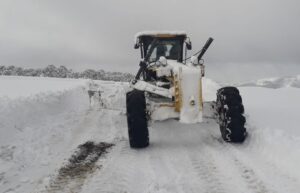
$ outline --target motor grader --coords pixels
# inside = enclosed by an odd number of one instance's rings
[[[129,141],[131,148],[140,148],[147,147],[149,143],[148,120],[163,120],[173,118],[179,119],[181,123],[198,123],[202,122],[204,104],[203,97],[202,82],[205,72],[203,56],[213,41],[213,38],[209,38],[203,48],[190,58],[187,58],[187,50],[191,50],[192,46],[190,39],[185,32],[174,32],[170,31],[156,32],[149,31],[138,33],[135,37],[134,49],[140,49],[141,59],[139,65],[140,67],[134,79],[131,83],[131,90],[126,93],[126,105]],[[237,88],[233,87],[225,87],[217,90],[217,100],[211,103],[216,119],[220,126],[221,135],[224,141],[229,142],[243,142],[246,137],[244,110],[241,97]]]

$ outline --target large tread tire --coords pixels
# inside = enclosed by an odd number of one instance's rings
[[[147,123],[146,106],[145,96],[143,91],[135,90],[131,91],[126,94],[126,101],[127,117],[128,131],[130,147],[135,148],[143,148],[148,146],[149,144],[149,135]]]
[[[242,103],[242,99],[239,93],[239,90],[235,87],[226,87],[219,89],[217,93],[217,102],[216,102],[218,117],[218,121],[220,125],[220,129],[223,140],[227,142],[241,143],[244,142],[245,138],[246,138],[247,134],[245,126],[246,119],[243,115],[244,111],[244,107]]]

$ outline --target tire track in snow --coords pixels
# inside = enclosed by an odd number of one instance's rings
[[[206,144],[207,131],[201,128],[198,124],[187,126],[174,121],[167,121],[163,123],[154,124],[155,128],[152,128],[152,140],[153,148],[150,157],[150,163],[154,172],[154,187],[151,192],[194,192],[219,193],[232,192],[228,186],[222,182],[222,176],[223,176],[210,153],[209,149],[205,148]],[[210,125],[203,123],[202,127],[210,127]]]
[[[294,193],[298,193],[300,189],[300,181],[286,173],[272,163],[268,162],[264,162],[266,163],[262,163],[262,167],[263,166],[266,173],[268,173],[268,176],[272,177],[272,181],[273,180],[277,182],[280,182],[280,184],[278,183],[273,183],[273,185],[277,187],[275,188],[280,191],[277,192],[285,192]]]
[[[239,157],[233,150],[234,147],[233,144],[228,144],[221,140],[217,140],[217,144],[216,141],[213,145],[216,149],[218,145],[221,151],[219,152],[226,152],[227,156],[227,158],[230,158],[232,163],[234,163],[234,165],[238,171],[238,173],[240,177],[245,183],[245,184],[250,191],[256,193],[272,193],[276,192],[275,190],[271,190],[266,184],[257,174],[254,168],[242,161],[243,160],[237,157]]]
[[[122,159],[121,163],[118,158],[116,159],[114,164],[107,171],[107,172],[111,173],[106,176],[103,175],[104,178],[99,177],[99,192],[102,193],[126,192],[130,192],[131,189],[130,178],[134,169],[132,162],[132,157],[130,153],[129,151],[128,153],[128,147],[125,141],[122,141],[119,145],[118,157],[122,158]]]
[[[241,160],[234,154],[232,149],[230,145],[215,137],[216,135],[215,131],[211,130],[211,128],[206,128],[206,134],[202,135],[202,147],[191,151],[190,156],[191,161],[200,178],[201,179],[206,182],[205,188],[205,192],[212,193],[243,192],[266,193],[277,192],[270,189],[263,180],[259,178],[254,169],[245,163]],[[215,127],[213,124],[209,123],[209,127]],[[205,137],[203,136],[208,135]]]
[[[149,162],[148,164],[151,166],[150,171],[151,184],[145,192],[149,193],[164,192],[162,193],[168,192],[183,193],[187,192],[192,193],[197,193],[201,192],[202,186],[197,179],[197,175],[194,170],[192,166],[189,162],[189,158],[188,154],[189,150],[185,145],[190,143],[190,132],[184,128],[178,127],[179,122],[170,120],[164,122],[152,124],[150,130],[151,143],[147,150],[148,150]]]
[[[210,131],[209,132],[214,140],[208,143],[207,147],[214,151],[214,154],[220,154],[216,156],[219,159],[224,159],[224,164],[226,158],[227,166],[232,168],[232,172],[236,172],[235,175],[237,175],[234,180],[239,181],[240,185],[239,187],[245,186],[246,187],[245,191],[249,190],[250,192],[259,193],[287,192],[292,193],[298,193],[300,188],[300,184],[298,179],[294,178],[288,174],[284,171],[280,170],[273,162],[262,157],[260,157],[264,155],[258,154],[250,154],[247,148],[244,148],[248,145],[246,140],[244,144],[232,144],[224,142],[221,138],[214,137],[219,135]],[[246,139],[250,140],[251,138]]]
[[[218,170],[218,166],[217,166],[209,153],[205,152],[205,150],[204,150],[197,152],[195,151],[190,153],[190,160],[192,165],[200,180],[204,182],[204,192],[207,193],[225,193],[230,191],[226,191],[226,188],[222,182],[221,178],[220,180],[221,175],[219,171]]]
[[[231,171],[230,172],[232,163],[223,157],[223,149],[219,147],[213,147],[215,140],[210,136],[211,132],[215,132],[218,126],[214,120],[209,119],[205,119],[203,123],[196,125],[190,133],[189,139],[191,139],[189,143],[185,145],[186,150],[189,161],[200,182],[202,181],[202,188],[197,192],[214,193],[237,193],[244,192],[245,188],[241,187],[236,187],[235,184],[234,176]]]
[[[194,167],[191,162],[190,158],[189,153],[191,150],[191,148],[187,148],[187,146],[185,145],[181,145],[179,146],[174,148],[175,152],[173,154],[173,159],[170,159],[170,164],[172,167],[171,169],[175,171],[178,176],[176,180],[176,184],[181,192],[186,193],[186,192],[193,193],[197,193],[202,192],[203,188],[203,181],[199,180],[199,178],[197,172],[196,172]],[[184,165],[182,164],[185,163]]]
[[[257,193],[266,192],[281,192],[298,193],[300,188],[300,184],[298,180],[294,178],[282,171],[278,168],[271,162],[269,162],[264,159],[257,162],[257,158],[251,158],[247,155],[248,158],[246,160],[247,161],[251,160],[251,162],[255,162],[255,167],[252,167],[245,163],[244,159],[242,159],[245,155],[241,152],[234,146],[230,147],[227,143],[226,147],[233,156],[236,164],[242,173],[243,179],[247,182],[250,189],[254,189]],[[269,182],[267,188],[267,182],[261,178],[268,179],[272,179],[272,183]],[[236,157],[242,157],[239,159]],[[259,172],[260,178],[258,175]]]
[[[245,185],[251,192],[258,193],[272,193],[276,191],[272,191],[269,189],[264,181],[260,179],[253,168],[245,163],[240,159],[238,157],[233,151],[233,146],[230,145],[233,145],[225,142],[221,139],[216,138],[212,136],[213,140],[214,139],[210,145],[213,150],[217,150],[220,158],[222,157],[228,160],[231,164],[232,162],[231,167],[235,167],[237,171],[236,175],[239,175],[241,180],[244,181]],[[234,168],[232,168],[233,172]]]
[[[241,177],[244,179],[248,186],[250,190],[252,190],[256,193],[268,193],[270,192],[263,181],[257,176],[254,170],[250,167],[246,165],[238,159],[234,158],[234,162],[241,172]],[[272,192],[274,192],[273,190]]]
[[[105,162],[101,171],[96,175],[93,178],[90,182],[86,184],[86,191],[84,188],[82,192],[86,192],[113,193],[125,193],[123,192],[132,193],[139,193],[144,192],[144,188],[148,186],[147,175],[144,171],[144,167],[147,167],[145,158],[146,150],[136,150],[130,148],[127,140],[125,141],[123,140],[118,142],[115,146],[114,150],[110,153],[110,157]],[[144,155],[138,155],[142,153]]]
[[[155,128],[152,134],[152,145],[157,147],[150,152],[150,163],[153,169],[154,177],[153,187],[150,192],[191,192],[220,193],[235,192],[225,180],[227,176],[221,169],[222,165],[219,163],[215,162],[215,157],[212,150],[206,146],[212,141],[209,137],[207,130],[215,125],[204,123],[201,125],[193,125],[189,126],[183,125],[175,121],[168,121],[160,124],[154,124]]]
[[[156,148],[152,148],[150,147],[149,163],[151,167],[151,175],[153,180],[152,180],[151,184],[148,188],[147,192],[152,192],[150,193],[159,192],[171,192],[175,193],[184,192],[182,187],[179,182],[186,179],[177,171],[176,164],[172,163],[172,161],[175,161],[176,157],[171,149],[169,152],[164,151],[166,150],[160,147]],[[177,155],[178,157],[182,154],[181,153],[177,151]],[[188,168],[185,169],[188,170]]]

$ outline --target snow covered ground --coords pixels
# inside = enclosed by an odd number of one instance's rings
[[[175,120],[151,123],[150,128],[150,145],[147,149],[138,150],[130,149],[128,143],[126,118],[123,110],[125,106],[125,94],[128,84],[113,82],[98,82],[104,92],[103,97],[106,104],[113,108],[106,110],[96,107],[90,107],[89,100],[85,86],[88,80],[74,80],[50,78],[6,77],[0,76],[0,193],[70,192],[93,193],[99,192],[158,193],[173,192],[242,193],[274,193],[297,193],[300,189],[300,132],[299,127],[300,89],[293,85],[300,85],[299,77],[294,78],[291,85],[289,80],[279,79],[268,79],[268,85],[276,85],[265,89],[266,84],[248,83],[239,88],[244,102],[247,119],[248,138],[243,145],[223,143],[221,139],[218,126],[214,120],[206,119],[203,123],[190,125],[182,124]],[[106,142],[115,144],[107,153],[102,155],[93,169],[80,176],[60,176],[61,168],[65,166],[77,150],[79,145],[88,141],[98,142]],[[204,84],[205,100],[214,100],[216,90],[219,86],[207,78]]]

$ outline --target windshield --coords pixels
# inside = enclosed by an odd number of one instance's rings
[[[150,53],[149,62],[154,62],[156,61],[162,56],[166,57],[167,59],[180,60],[182,51],[181,48],[180,40],[176,39],[165,39],[163,40],[161,39],[157,41],[155,45],[152,45],[155,47],[152,49],[152,53]],[[150,43],[147,47],[147,51],[146,52],[148,56],[148,52],[151,51],[151,45]]]

